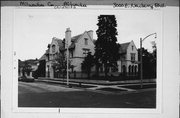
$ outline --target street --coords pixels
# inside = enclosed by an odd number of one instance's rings
[[[96,108],[155,108],[156,106],[156,90],[154,89],[145,90],[137,91],[133,91],[133,89],[125,88],[119,85],[120,86],[118,90],[114,88],[118,88],[118,86],[109,86],[105,88],[102,88],[105,86],[89,86],[89,88],[83,87],[84,88],[77,87],[73,87],[69,88],[64,85],[56,84],[41,82],[33,82],[29,83],[23,82],[19,82],[18,91],[18,106],[21,107],[75,107]]]

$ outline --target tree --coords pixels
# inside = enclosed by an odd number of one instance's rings
[[[153,77],[156,77],[156,72],[157,68],[156,70],[157,65],[156,67],[157,63],[156,64],[157,60],[157,49],[156,42],[154,40],[152,43],[153,52],[152,53],[152,57],[151,61],[153,70]]]
[[[85,57],[83,62],[81,64],[82,70],[86,72],[88,76],[88,78],[90,78],[91,68],[93,67],[94,63],[94,58],[91,54],[91,52],[88,52],[87,56]]]
[[[152,54],[155,60],[156,60],[156,56],[157,50],[156,42],[154,41],[151,42],[153,51]]]
[[[63,74],[63,78],[65,76],[65,72],[67,67],[67,64],[66,66],[67,62],[65,58],[65,55],[61,53],[57,53],[57,55],[52,66],[55,72],[57,72],[61,74]]]
[[[46,61],[44,60],[39,60],[39,64],[37,70],[33,73],[33,77],[36,78],[41,77],[45,77],[46,75]]]
[[[153,52],[148,52],[147,49],[142,48],[142,56],[143,70],[143,77],[148,78],[154,78],[156,75],[156,63],[155,65],[156,61],[156,60],[153,55]],[[140,61],[140,49],[138,49],[138,53],[139,57],[138,57]],[[140,69],[139,67],[139,71],[140,73]]]
[[[21,75],[22,70],[23,66],[23,62],[19,59],[18,60],[18,74]]]
[[[32,68],[31,65],[27,62],[29,61],[24,61],[22,67],[22,72],[23,76],[25,76],[25,72],[29,77],[31,70],[32,72]]]
[[[107,77],[108,69],[109,67],[113,67],[117,65],[117,60],[118,60],[120,56],[119,55],[119,45],[117,44],[117,40],[116,35],[118,34],[117,31],[116,27],[117,27],[116,19],[114,15],[102,15],[98,16],[98,30],[96,32],[98,37],[96,42],[95,43],[95,62],[97,71],[98,73],[99,67],[103,65],[105,70],[105,77]]]
[[[67,61],[66,56],[64,52],[61,52],[57,53],[54,61],[52,66],[54,70],[56,73],[57,75],[58,73],[63,75],[63,78],[65,76],[67,71],[66,72],[67,68]],[[72,69],[72,71],[75,66],[71,64],[71,63],[70,59],[68,62],[69,66],[68,65],[69,68],[67,69]]]

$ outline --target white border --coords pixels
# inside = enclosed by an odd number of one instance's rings
[[[163,83],[160,84],[158,90],[162,88],[162,93],[158,96],[162,96],[163,100],[160,102],[162,106],[162,110],[160,113],[152,114],[143,114],[142,112],[137,114],[133,114],[136,113],[130,110],[131,114],[127,114],[124,112],[120,115],[118,111],[110,112],[115,115],[112,116],[115,117],[120,117],[118,116],[125,117],[143,118],[147,117],[152,118],[158,117],[159,118],[163,117],[164,118],[168,118],[172,117],[174,118],[178,118],[179,99],[177,94],[179,89],[179,80],[178,76],[179,72],[179,59],[179,55],[178,57],[179,52],[178,39],[179,34],[178,29],[176,29],[179,25],[179,23],[177,22],[179,11],[176,7],[168,7],[168,9],[163,9],[163,20],[165,20],[165,22],[163,22],[163,35],[162,39],[164,39],[162,43],[160,43],[163,49],[161,51],[163,52],[161,57],[163,61],[159,63],[163,65],[160,65],[162,74],[160,74],[161,78],[163,77]],[[12,48],[13,46],[12,41],[13,37],[12,32],[13,27],[8,24],[12,24],[13,20],[13,16],[12,18],[14,8],[8,7],[10,8],[2,8],[2,29],[3,27],[1,39],[2,39],[2,73],[1,71],[2,75],[1,74],[2,80],[2,107],[1,112],[2,110],[2,116],[9,117],[9,118],[20,117],[34,117],[32,118],[39,117],[47,117],[51,116],[58,117],[60,116],[56,114],[48,114],[44,113],[43,108],[42,110],[43,114],[36,114],[37,112],[33,114],[28,114],[29,116],[26,114],[31,111],[25,109],[24,108],[24,113],[19,113],[21,110],[14,113],[14,110],[18,110],[12,106],[14,106],[12,96],[15,93],[11,91],[12,86],[10,85],[14,85],[11,80],[12,75],[9,73],[12,73],[13,62],[12,61],[13,53]],[[71,111],[72,114],[67,114],[66,109],[60,109],[61,111],[65,110],[64,112],[65,114],[62,113],[61,117],[72,117],[72,116],[76,117],[80,116],[76,113]],[[108,117],[109,112],[107,111],[106,111],[102,113],[104,114],[99,113],[95,114],[97,118],[98,117],[100,116],[103,117]],[[77,112],[82,115],[79,117],[85,117],[83,116],[89,117],[91,117],[86,114],[91,114],[91,115],[96,112],[92,113],[91,109],[87,109],[91,111],[82,114],[82,111]],[[173,65],[169,65],[170,62]],[[49,108],[46,112],[50,110]],[[71,110],[75,110],[73,109],[68,109]],[[158,81],[160,81],[159,78]],[[33,110],[36,111],[36,109]],[[168,52],[168,57],[167,55]],[[106,109],[101,109],[104,110]]]
[[[158,47],[157,58],[157,80],[156,99],[156,108],[49,108],[40,108],[36,107],[24,108],[18,108],[18,87],[18,81],[17,79],[13,79],[13,111],[16,112],[54,112],[60,111],[60,113],[112,113],[110,114],[119,113],[160,113],[161,111],[162,103],[161,105],[162,97],[160,93],[162,93],[162,73],[161,69],[162,71],[162,38],[161,40],[162,34],[158,34],[157,47]],[[14,64],[13,78],[17,78],[18,76],[18,61],[16,57],[16,56],[13,57],[14,62],[15,66]],[[107,7],[107,9],[103,7],[99,6],[99,9],[103,8],[104,10],[108,10],[108,13],[111,9],[113,11],[118,9],[114,9],[111,7]],[[98,6],[96,6],[95,9],[96,11]],[[20,9],[22,8],[20,8],[17,8],[13,10]],[[84,9],[79,9],[77,10],[86,10]],[[65,9],[61,9],[59,10],[63,10]],[[74,9],[74,10],[78,11],[76,10],[78,9]],[[163,12],[161,11],[159,10],[159,12]],[[15,14],[15,12],[14,11],[14,16]],[[92,8],[91,8],[91,9],[95,10]],[[23,9],[25,9],[24,7]],[[119,10],[121,10],[120,8]],[[130,8],[129,10],[131,10]],[[115,12],[117,12],[116,10]],[[162,27],[162,24],[161,25]]]

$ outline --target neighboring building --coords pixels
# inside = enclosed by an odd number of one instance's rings
[[[133,41],[130,42],[121,44],[120,43],[120,48],[119,52],[120,54],[120,58],[118,62],[118,72],[120,72],[126,75],[131,76],[131,75],[133,76],[138,74],[138,51]]]
[[[18,66],[19,64],[18,71],[18,76],[23,76],[24,75],[30,78],[34,77],[33,76],[33,73],[37,70],[39,62],[37,59],[28,59],[30,60],[26,60],[24,61],[18,60]]]
[[[71,29],[67,28],[64,39],[59,39],[54,37],[53,36],[52,41],[49,45],[48,43],[48,48],[45,53],[39,60],[40,61],[44,60],[45,62],[45,76],[48,77],[52,78],[57,77],[61,77],[57,74],[64,74],[62,73],[66,71],[66,63],[67,43],[68,45],[69,52],[69,56],[70,70],[69,68],[70,73],[75,73],[77,74],[82,72],[81,68],[81,64],[89,51],[93,56],[95,49],[94,51],[95,43],[94,45],[95,40],[93,38],[93,32],[92,30],[88,31],[85,31],[84,33],[71,37]],[[128,76],[133,75],[137,75],[138,69],[138,63],[137,65],[138,59],[138,52],[136,47],[133,41],[130,42],[122,44],[120,44],[120,47],[119,52],[121,56],[117,63],[118,66],[114,69],[110,68],[110,72],[122,73],[128,75]],[[57,65],[60,66],[64,66],[64,71],[61,71],[57,69],[55,65],[59,63],[60,60],[63,65]],[[105,68],[101,67],[99,72],[103,72],[104,69]],[[95,67],[93,67],[91,72],[95,71]]]

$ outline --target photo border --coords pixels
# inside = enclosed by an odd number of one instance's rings
[[[157,74],[156,83],[157,87],[156,88],[156,108],[72,108],[70,107],[66,108],[56,107],[52,108],[44,107],[20,107],[19,109],[17,102],[18,104],[18,81],[17,79],[13,79],[13,112],[52,112],[71,113],[107,113],[107,112],[111,114],[116,113],[157,113],[161,113],[162,105],[162,95],[159,93],[162,93],[162,71],[160,70],[164,69],[162,67],[162,56],[163,52],[162,50],[162,46],[163,42],[161,36],[162,38],[162,33],[163,29],[161,29],[161,34],[158,34],[157,47],[157,69],[156,76]],[[95,6],[95,8],[93,8],[93,5],[91,8],[81,9],[72,9],[76,11],[79,10],[85,10],[83,11],[90,10],[107,10],[112,11],[112,15],[115,10],[136,10],[140,10],[144,11],[141,9],[115,9],[111,7],[113,6]],[[13,59],[15,64],[14,67],[13,76],[14,74],[13,78],[18,78],[18,62],[17,55],[14,55],[14,59]],[[30,9],[27,7],[23,7],[25,8],[15,8],[14,11],[14,16],[16,10],[26,9]],[[162,16],[162,10],[158,9],[156,9]],[[143,10],[152,11],[151,9],[150,9],[145,9]],[[47,8],[36,8],[39,9],[45,9]],[[50,9],[55,10],[53,9],[48,7],[47,9]],[[160,23],[162,23],[160,26],[164,23],[162,22]],[[59,10],[63,10],[65,9],[61,9]],[[29,8],[32,9],[34,8]],[[15,50],[14,52],[16,52]]]
[[[162,94],[162,109],[161,113],[155,114],[157,115],[151,114],[150,113],[148,117],[154,118],[166,116],[167,118],[179,115],[179,113],[175,114],[171,114],[174,113],[175,113],[179,110],[177,109],[173,111],[167,111],[167,108],[165,108],[167,101],[172,100],[168,98],[163,98],[166,96],[167,96],[167,92],[164,90],[167,85],[166,75],[167,69],[164,69],[164,67],[167,67],[167,60],[163,59],[165,56],[165,58],[167,57],[164,53],[171,53],[169,52],[164,52],[167,51],[171,51],[169,50],[165,50],[168,40],[167,42],[166,32],[168,34],[167,29],[164,33],[165,28],[167,28],[167,25],[164,24],[168,22],[167,21],[163,22],[163,31],[162,39],[165,39],[166,39],[165,41],[163,40],[162,44],[163,55],[162,53],[161,59],[162,57],[162,70],[161,70],[163,74],[162,75],[163,81],[162,85],[159,86],[162,91],[161,96]],[[5,67],[7,63],[5,60],[10,57],[10,59],[12,59],[12,55],[10,54],[13,54],[12,47],[11,48],[12,44],[11,40],[12,38],[12,26],[9,26],[10,29],[5,29],[4,31],[0,31],[2,32],[3,36],[1,36],[2,40],[1,46],[2,52],[2,67]],[[1,71],[2,77],[1,75],[2,79],[2,102],[1,100],[2,105],[7,104],[6,100],[5,102],[4,100],[6,96],[7,98],[9,95],[10,94],[5,95],[4,88],[11,88],[11,81],[9,86],[6,79],[5,81],[4,79],[8,77],[6,76],[7,72],[5,72],[2,68],[2,73]],[[179,73],[179,68],[178,66],[178,70],[176,66],[175,67],[175,75],[173,76],[178,85],[178,86],[175,84],[174,88],[170,88],[170,92],[172,90],[177,90],[179,87],[179,80],[178,78],[180,77],[179,74],[177,76],[176,74]],[[179,34],[177,31],[177,29],[175,29],[175,32],[178,36],[174,36],[173,38],[175,39],[174,46],[173,48],[172,45],[172,41],[170,44],[171,48],[175,49],[180,49],[178,47],[176,43],[180,40],[177,39],[179,38]],[[5,109],[1,109],[1,110],[3,114],[8,113],[7,109],[15,110],[10,101],[10,108],[9,106],[5,107],[2,106],[0,107]],[[142,113],[138,113],[138,115],[133,114],[123,115],[124,114],[123,112],[122,117],[129,117],[133,116],[143,118],[144,114]],[[12,16],[6,21],[2,21],[5,22],[5,25],[7,25],[7,22],[11,22],[12,24]],[[167,17],[167,14],[165,12],[169,10],[169,9],[167,10],[163,10],[163,18],[166,17]],[[174,56],[176,62],[179,63],[179,56],[177,55]],[[6,41],[8,41],[10,44],[10,48],[8,51],[6,48],[7,44]],[[7,71],[10,73],[11,73],[13,69],[12,68],[8,68],[8,70],[6,66]],[[174,106],[174,102],[180,101],[175,98],[174,101],[171,101]],[[12,9],[7,12],[7,13],[11,15],[12,13]],[[174,108],[179,108],[179,103],[177,105],[173,107]],[[177,14],[177,10],[172,9],[171,13],[174,10]],[[7,39],[7,37],[9,37],[11,39],[9,39],[5,41],[4,38]],[[178,97],[174,93],[172,97]],[[16,112],[16,115],[13,112],[9,111],[14,114],[14,116],[18,116]],[[8,36],[7,35],[9,34],[5,31],[9,31],[10,36]],[[177,54],[177,51],[175,50],[174,49],[174,53]],[[12,98],[8,98],[7,99],[7,101],[10,99],[13,101]],[[30,111],[26,111],[26,116],[29,112]],[[19,116],[23,116],[25,114],[23,113]],[[80,116],[78,115],[73,115],[74,113],[71,115],[74,116]],[[39,116],[45,116],[46,114],[44,115],[36,115]],[[11,96],[14,93],[10,92]],[[170,104],[170,108],[172,108],[172,106]],[[104,117],[106,114],[108,113],[104,113]],[[3,29],[4,28],[4,24],[1,24],[3,25]],[[7,115],[5,116],[11,116],[9,115],[5,114]],[[114,115],[117,115],[116,112]],[[84,116],[82,113],[81,116]],[[180,23],[176,23],[174,24],[178,24]],[[176,72],[176,68],[177,70],[178,72]],[[166,78],[164,81],[164,77]],[[178,90],[178,94],[179,92],[179,88]],[[54,115],[50,114],[48,115],[52,115],[52,116]],[[9,54],[5,54],[8,53],[9,51]],[[1,10],[4,11],[4,10],[5,9]],[[173,34],[169,35],[172,36],[172,35]],[[179,52],[179,50],[178,50],[178,54]],[[170,54],[171,56],[173,55],[171,54]],[[180,66],[178,64],[176,65]],[[11,76],[10,74],[9,78]],[[172,83],[173,82],[169,83],[172,84]],[[177,91],[174,92],[177,93]],[[29,114],[30,116],[32,115],[30,114]],[[97,113],[96,116],[98,116]],[[176,18],[175,21],[177,20]],[[165,17],[164,15],[165,13]],[[5,33],[5,37],[4,35]],[[174,109],[170,109],[172,110]],[[36,113],[35,111],[34,113]],[[117,116],[113,116],[115,117]],[[6,51],[8,52],[5,52]],[[4,63],[5,61],[5,64]],[[8,63],[9,65],[9,62]],[[169,91],[168,92],[169,94]],[[165,96],[164,95],[165,93]],[[35,115],[34,116],[35,118]],[[58,116],[59,118],[59,115]]]

